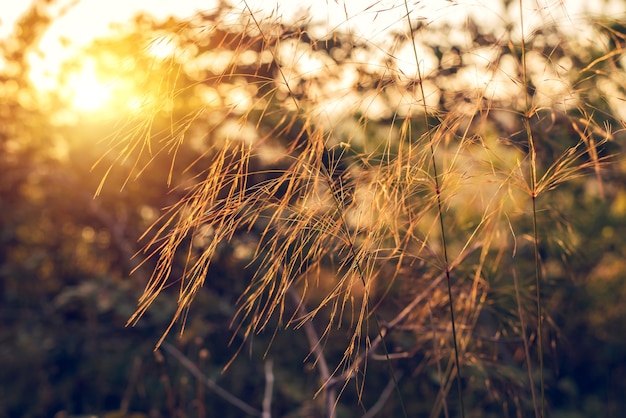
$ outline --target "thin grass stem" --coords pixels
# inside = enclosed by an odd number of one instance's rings
[[[523,339],[524,353],[526,358],[527,368],[529,379],[529,383],[533,405],[534,413],[536,418],[540,417],[539,416],[538,403],[537,404],[536,394],[532,374],[532,365],[530,353],[527,339],[526,334],[526,328],[521,304],[517,274],[514,269],[512,272],[514,283],[515,293],[517,302],[518,310],[518,314],[520,319],[521,333],[522,341]]]
[[[526,48],[524,26],[523,1],[519,0],[519,5],[521,36],[521,60],[522,82],[524,87],[525,107],[525,112],[522,119],[526,134],[530,159],[529,169],[530,185],[530,190],[532,201],[533,243],[534,248],[535,278],[537,310],[537,319],[538,351],[540,374],[541,400],[541,418],[545,417],[545,394],[543,354],[543,332],[542,327],[543,317],[541,298],[541,288],[540,265],[539,244],[537,228],[537,210],[536,206],[537,192],[537,173],[536,150],[530,122],[532,111],[528,89],[528,79],[526,61]]]
[[[443,216],[443,210],[439,175],[436,162],[434,140],[428,118],[428,110],[426,104],[426,96],[423,85],[421,81],[423,79],[420,62],[414,40],[411,43],[416,64],[420,91],[422,96],[423,104],[425,127],[430,147],[431,160],[433,168],[433,173],[437,203],[437,207],[443,252],[449,305],[454,350],[455,364],[457,370],[456,379],[458,395],[461,417],[465,418],[465,411],[463,397],[462,393],[460,361],[454,310],[454,301],[451,288],[450,267],[448,255],[444,221]],[[410,18],[410,13],[407,1],[404,0],[407,21],[409,26],[409,34],[413,37],[414,30]]]

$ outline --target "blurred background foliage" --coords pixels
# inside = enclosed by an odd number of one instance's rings
[[[272,413],[280,417],[324,416],[319,374],[303,329],[288,327],[272,316],[272,328],[250,338],[231,326],[240,298],[254,278],[254,254],[263,229],[237,230],[229,241],[219,242],[206,280],[186,316],[183,334],[175,326],[164,349],[153,350],[177,309],[178,286],[168,286],[133,328],[126,327],[157,261],[141,253],[153,234],[142,235],[152,225],[167,226],[161,213],[182,200],[227,142],[262,143],[261,152],[250,160],[248,183],[270,182],[290,161],[275,156],[290,151],[297,158],[308,122],[322,126],[330,138],[324,159],[346,186],[355,182],[360,170],[397,151],[407,130],[426,131],[422,117],[407,117],[416,86],[400,69],[361,60],[373,46],[339,33],[315,39],[307,23],[274,27],[271,40],[263,40],[249,21],[230,18],[225,4],[190,21],[156,21],[144,14],[89,46],[63,67],[56,91],[41,93],[29,77],[29,58],[53,19],[45,2],[38,2],[21,17],[12,35],[1,43],[0,101],[0,415],[11,417],[64,417],[90,415],[109,417],[240,417],[243,413],[193,376],[195,369],[260,412],[270,365],[275,380]],[[532,33],[527,46],[535,55],[528,90],[539,106],[532,121],[537,140],[540,171],[544,171],[583,137],[600,144],[597,157],[583,145],[572,163],[581,173],[568,173],[563,183],[539,198],[544,303],[547,315],[546,376],[549,417],[620,417],[626,410],[626,312],[624,306],[626,261],[626,168],[621,152],[624,105],[624,22],[594,21],[600,42],[581,45],[554,27],[546,26]],[[517,302],[524,306],[531,345],[536,339],[532,326],[534,260],[527,236],[533,228],[528,218],[498,218],[498,223],[510,223],[520,239],[514,251],[509,244],[470,254],[454,274],[470,278],[481,264],[481,310],[464,361],[464,393],[469,417],[531,416],[532,407],[525,373]],[[450,36],[420,46],[434,69],[423,78],[429,93],[430,118],[453,127],[440,155],[442,167],[452,160],[475,181],[496,165],[523,159],[526,152],[521,119],[514,116],[524,105],[510,94],[489,97],[462,83],[483,47],[496,56],[482,70],[503,74],[520,58],[520,48],[470,21],[461,42]],[[446,329],[445,299],[440,295],[418,310],[389,339],[390,350],[402,354],[394,363],[409,416],[430,416],[441,409],[437,360],[450,355],[433,349],[431,332]],[[386,363],[372,359],[359,402],[356,384],[347,384],[337,405],[337,417],[360,416],[382,399],[379,416],[399,416],[399,405],[388,390],[390,379]],[[451,200],[446,203],[451,252],[459,253],[481,217],[475,195],[501,192],[450,178]],[[379,311],[383,319],[390,320],[439,273],[437,262],[426,261],[408,272],[426,278],[421,282],[398,279],[390,289],[382,285],[373,292],[375,300],[387,293]],[[107,108],[81,112],[71,105],[71,76],[91,59],[97,75],[113,92]],[[333,368],[341,363],[350,332],[334,328],[323,340],[324,356]],[[563,94],[540,85],[553,76],[569,86],[573,95],[571,107],[551,100]],[[333,285],[333,271],[318,276],[318,288],[309,290],[307,300],[313,306]],[[211,240],[211,230],[188,238],[190,251],[198,251]],[[477,142],[456,155],[454,145],[460,131]],[[180,277],[186,267],[185,254],[174,255],[171,277]],[[320,71],[304,72],[293,55],[318,63]],[[306,104],[311,120],[302,120],[289,95]],[[417,27],[428,40],[452,29]],[[284,90],[277,63],[292,77],[293,91]],[[331,112],[334,119],[319,117],[322,105],[348,110]],[[322,310],[316,325],[321,334],[329,312]],[[593,158],[609,158],[598,173]],[[521,296],[516,297],[513,275],[519,279]],[[455,414],[454,395],[445,404]],[[290,315],[297,307],[286,300],[286,310]],[[416,198],[431,192],[413,189]],[[513,203],[522,198],[509,190]],[[181,362],[181,353],[194,367]],[[562,73],[545,75],[555,67]]]

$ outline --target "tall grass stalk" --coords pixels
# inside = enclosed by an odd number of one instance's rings
[[[519,11],[521,31],[521,69],[522,83],[524,87],[525,112],[522,116],[522,122],[525,129],[528,147],[528,151],[530,159],[529,168],[530,195],[532,200],[533,251],[534,255],[537,316],[537,334],[541,398],[541,417],[545,418],[545,396],[544,373],[543,346],[543,317],[541,297],[541,282],[539,244],[539,240],[537,226],[537,209],[536,205],[537,195],[537,158],[534,139],[530,123],[530,119],[535,112],[531,105],[528,90],[528,82],[526,56],[526,45],[524,27],[524,21],[523,0],[519,0]]]
[[[410,38],[417,71],[417,78],[423,103],[424,124],[426,129],[430,151],[437,205],[437,210],[441,236],[444,266],[448,296],[448,301],[452,333],[456,371],[455,378],[457,386],[457,393],[461,416],[465,418],[465,409],[463,399],[462,386],[461,382],[462,376],[460,364],[456,325],[454,310],[454,303],[450,273],[450,264],[448,256],[448,245],[446,238],[442,203],[440,179],[435,156],[435,146],[432,131],[428,117],[429,113],[426,103],[427,99],[424,89],[422,72],[414,37],[413,38],[414,30],[411,20],[407,0],[404,0],[407,21],[409,29],[408,35]]]
[[[534,409],[534,413],[536,418],[540,417],[534,383],[530,351],[528,341],[526,334],[526,327],[522,308],[517,275],[516,271],[513,269],[512,274],[514,283],[516,299],[518,307],[518,313],[520,321],[520,326],[521,330],[520,334],[522,338],[524,349],[524,353],[526,361],[529,381],[528,379]]]

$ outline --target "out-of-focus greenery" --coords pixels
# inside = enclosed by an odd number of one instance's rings
[[[179,250],[172,259],[171,281],[133,328],[125,327],[159,259],[141,252],[160,227],[171,228],[161,214],[190,196],[190,191],[216,159],[237,157],[220,153],[225,143],[263,142],[263,152],[250,160],[248,186],[271,184],[291,163],[270,153],[289,151],[292,158],[303,158],[305,124],[323,125],[311,109],[310,119],[301,118],[289,95],[308,105],[315,103],[314,91],[349,70],[358,75],[354,94],[378,97],[328,129],[328,147],[321,159],[338,173],[335,180],[347,189],[341,199],[357,199],[362,184],[353,177],[401,152],[404,131],[425,132],[424,119],[396,114],[397,95],[407,94],[411,87],[383,88],[400,82],[391,74],[354,64],[371,47],[345,35],[313,40],[306,25],[277,27],[272,47],[304,51],[338,71],[301,79],[295,91],[283,91],[277,62],[288,68],[289,58],[272,58],[254,28],[223,23],[226,9],[199,16],[194,22],[156,21],[143,15],[108,39],[98,40],[83,53],[97,61],[103,75],[115,74],[128,90],[141,92],[139,111],[92,115],[71,109],[58,93],[41,97],[28,79],[28,57],[51,21],[43,1],[24,15],[11,38],[1,45],[5,65],[0,77],[0,248],[0,415],[12,417],[65,417],[85,415],[108,417],[240,417],[243,413],[193,376],[192,369],[166,349],[153,350],[177,309],[180,282],[175,280],[185,274],[187,253]],[[546,313],[545,376],[549,417],[621,416],[626,410],[626,337],[625,308],[626,213],[625,168],[620,154],[623,136],[613,97],[624,98],[625,85],[614,73],[624,71],[623,48],[625,25],[597,21],[604,44],[577,51],[557,29],[546,28],[533,34],[528,46],[540,59],[534,63],[570,63],[561,75],[581,97],[579,106],[564,109],[542,102],[531,123],[537,140],[540,176],[563,154],[580,170],[538,198],[543,302]],[[217,245],[203,285],[185,316],[184,333],[176,325],[166,340],[218,385],[261,412],[270,366],[274,381],[271,410],[275,417],[325,416],[323,398],[315,395],[322,382],[303,327],[286,327],[288,319],[269,314],[269,327],[253,336],[234,319],[265,253],[253,257],[258,244],[267,238],[259,224],[239,229]],[[514,211],[499,219],[519,239],[469,254],[456,271],[460,299],[468,289],[482,296],[473,329],[469,329],[462,369],[466,416],[495,417],[533,414],[521,335],[529,336],[535,368],[534,288],[530,217]],[[452,161],[478,179],[527,154],[521,121],[512,116],[520,103],[473,96],[474,92],[450,87],[467,65],[464,47],[451,41],[429,47],[440,68],[427,81],[440,98],[429,118],[452,127],[439,153],[443,168]],[[409,417],[428,416],[437,409],[441,383],[436,359],[446,368],[450,353],[445,295],[442,287],[386,341],[392,353],[403,354],[392,362]],[[373,286],[372,300],[381,300],[379,315],[388,322],[439,274],[440,263],[425,238],[423,248],[407,246],[407,252],[432,251],[434,260],[417,258],[394,271],[382,263],[381,277],[398,277],[397,282]],[[481,220],[475,195],[482,194],[460,174],[445,185],[455,193],[445,204],[450,252],[459,253]],[[392,382],[386,362],[371,359],[364,377],[347,383],[337,403],[337,418],[361,415],[373,407]],[[353,318],[347,310],[322,339],[324,355],[332,369],[342,364]],[[470,52],[482,45],[499,45],[495,53],[503,62],[520,59],[519,45],[498,42],[488,30],[469,24]],[[310,309],[334,288],[333,261],[331,255],[320,262],[320,273],[305,296]],[[150,56],[148,47],[158,39],[173,39],[181,53],[165,58]],[[210,245],[212,229],[185,237],[181,246],[195,253]],[[607,158],[599,168],[589,148],[567,153],[584,136],[599,143],[597,158]],[[383,395],[380,416],[401,416],[397,397]],[[312,321],[320,334],[324,331],[331,308],[325,306]],[[69,84],[77,62],[69,62],[59,82]],[[456,415],[458,403],[451,389],[444,404]],[[431,191],[417,187],[410,190],[414,199],[426,199]],[[508,191],[513,207],[524,194],[512,188]],[[287,318],[297,309],[288,298],[283,308]],[[527,331],[521,332],[518,302],[522,305]],[[279,187],[273,192],[278,200],[288,191]],[[464,147],[454,148],[463,130]],[[475,172],[472,160],[486,163]],[[530,84],[530,96],[542,87]],[[520,280],[517,297],[513,277]],[[123,110],[126,98],[114,104]],[[478,115],[471,123],[462,117]]]

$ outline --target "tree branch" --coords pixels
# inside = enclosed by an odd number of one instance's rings
[[[326,412],[326,418],[335,418],[335,405],[337,401],[336,391],[334,385],[330,385],[331,379],[331,374],[321,346],[321,341],[311,321],[308,320],[303,323],[304,330],[312,352],[315,356],[315,363],[320,373],[320,376],[323,383],[323,388],[325,400]],[[309,313],[306,308],[302,299],[293,287],[289,287],[288,292],[289,295],[297,306],[298,314],[303,317],[307,317]]]
[[[388,383],[382,392],[377,401],[361,418],[371,418],[375,416],[381,410],[388,398],[389,398],[395,387],[395,382],[399,381],[402,376],[402,372],[398,372],[395,381],[391,378]]]
[[[416,306],[429,296],[434,289],[446,278],[446,272],[442,272],[436,277],[426,289],[419,294],[393,319],[389,322],[383,325],[380,335],[374,339],[366,351],[359,355],[350,368],[340,375],[333,378],[328,381],[328,385],[333,387],[353,377],[355,371],[370,355],[374,354],[376,349],[382,341],[381,335],[383,337],[397,326],[413,311]],[[469,256],[483,246],[481,244],[477,244],[458,256],[456,260],[449,265],[449,273]]]
[[[169,343],[163,341],[161,347],[175,358],[193,375],[219,396],[234,406],[252,416],[263,416],[261,412],[238,398],[227,391],[218,386],[214,380],[208,377],[200,371],[196,365],[186,357],[177,349]]]
[[[266,383],[263,401],[263,407],[262,418],[271,418],[271,406],[273,391],[274,376],[273,371],[273,361],[269,358],[265,363],[265,368],[264,366]]]

